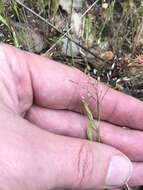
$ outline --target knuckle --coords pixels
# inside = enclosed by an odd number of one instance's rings
[[[80,147],[78,154],[77,165],[77,184],[78,188],[82,188],[88,185],[86,184],[89,183],[90,180],[92,176],[93,166],[94,157],[93,150],[89,143],[87,142],[83,142]]]
[[[0,44],[0,60],[5,61],[3,60],[7,60],[7,52],[6,45],[2,44]]]
[[[15,52],[13,47],[9,45],[2,43],[0,43],[0,60],[4,65],[4,63],[8,63],[10,59],[11,62],[13,58],[14,60],[15,56]],[[9,58],[12,57],[12,59]]]

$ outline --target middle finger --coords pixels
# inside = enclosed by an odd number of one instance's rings
[[[41,107],[33,106],[29,111],[27,114],[26,119],[44,129],[57,134],[62,135],[79,138],[87,138],[86,133],[87,125],[88,125],[86,116],[73,112],[69,111],[57,110],[46,109]],[[101,121],[100,124],[100,130],[101,142],[108,145],[112,146],[118,149],[125,154],[133,161],[143,161],[143,132],[135,130],[132,130],[128,128],[119,127],[109,123]],[[96,133],[95,129],[93,133],[94,139],[95,141],[96,139]],[[95,124],[96,126],[96,122],[95,120]]]

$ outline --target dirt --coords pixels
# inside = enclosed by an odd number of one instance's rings
[[[94,20],[94,25],[96,32],[96,38],[90,48],[85,47],[84,43],[79,40],[78,43],[86,48],[80,48],[79,54],[72,56],[67,55],[61,51],[61,48],[59,44],[48,54],[47,51],[58,39],[62,35],[52,27],[22,6],[17,4],[19,15],[19,19],[16,13],[12,8],[11,4],[6,1],[5,6],[9,23],[13,28],[17,36],[22,36],[18,39],[20,42],[20,48],[23,49],[50,57],[63,63],[74,66],[89,74],[95,78],[100,77],[100,80],[110,85],[114,88],[128,94],[136,97],[142,100],[143,98],[143,64],[139,62],[143,52],[143,20],[141,10],[141,1],[129,1],[125,4],[123,0],[116,0],[113,12],[111,17],[105,25],[101,35],[100,36],[102,22],[106,20],[106,16],[103,10],[103,5],[101,1],[87,13],[92,19],[92,23]],[[51,23],[60,31],[63,33],[67,30],[63,31],[69,19],[68,13],[60,6],[55,16],[53,16],[49,3],[43,8],[38,1],[32,0],[34,1],[23,1],[26,6]],[[0,41],[7,42],[5,43],[13,44],[13,40],[5,26],[1,24],[0,31]],[[95,1],[89,0],[85,3],[83,10],[89,7]],[[105,1],[109,5],[114,1]],[[98,42],[100,37],[100,43]]]
[[[116,0],[115,2],[114,9],[110,18],[106,18],[110,15],[104,10],[102,0],[87,13],[87,18],[91,18],[91,24],[94,29],[90,31],[96,30],[95,39],[90,42],[90,47],[87,47],[90,39],[81,39],[76,38],[79,47],[76,43],[79,52],[74,55],[68,55],[64,52],[61,51],[62,47],[59,43],[49,52],[48,51],[51,46],[67,31],[70,26],[70,23],[66,26],[70,19],[70,14],[68,14],[61,5],[54,16],[51,10],[50,3],[48,3],[44,6],[39,3],[43,2],[39,0],[27,1],[29,0],[22,1],[29,9],[35,12],[34,14],[21,5],[17,4],[18,15],[12,7],[11,2],[2,0],[5,7],[6,18],[10,27],[12,27],[15,32],[19,43],[19,48],[45,56],[50,57],[65,64],[76,67],[95,78],[97,78],[106,83],[115,89],[135,97],[143,101],[143,61],[141,61],[143,57],[143,6],[141,0],[135,0],[128,1]],[[10,32],[5,25],[1,23],[0,26],[0,41],[15,45],[14,44],[14,40]],[[95,2],[91,0],[84,1],[82,13]],[[56,30],[46,22],[47,21],[53,24],[58,29]],[[110,6],[114,0],[108,0],[106,5]],[[101,27],[106,20],[108,19],[103,28]],[[39,18],[35,13],[36,13],[44,19]]]

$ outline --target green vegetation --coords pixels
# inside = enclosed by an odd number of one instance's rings
[[[99,142],[101,141],[100,132],[100,120],[98,117],[97,120],[98,118],[97,123],[94,118],[91,110],[87,102],[83,99],[82,98],[82,102],[84,110],[88,120],[87,131],[86,129],[87,133],[87,139],[91,141],[95,140],[94,139],[93,136],[94,138],[94,130],[96,133],[96,141]],[[98,116],[100,113],[97,113]]]

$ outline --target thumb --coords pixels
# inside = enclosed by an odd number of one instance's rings
[[[1,182],[0,187],[7,187],[8,184],[11,189],[26,189],[37,190],[41,189],[45,190],[62,188],[67,189],[103,189],[113,187],[121,186],[127,182],[132,173],[132,165],[128,158],[122,154],[122,153],[115,149],[106,145],[101,144],[84,140],[55,135],[41,129],[18,117],[7,117],[2,120],[2,122],[5,126],[0,129],[0,163],[1,167],[0,172],[0,180]],[[4,190],[8,188],[0,188]]]
[[[118,187],[123,185],[127,183],[132,174],[132,163],[127,157],[117,150],[113,148],[106,145],[101,144],[94,142],[89,142],[85,140],[75,139],[57,136],[54,136],[53,144],[55,145],[56,149],[55,159],[57,160],[57,165],[53,165],[53,173],[59,172],[57,174],[58,182],[60,182],[57,187],[75,189],[103,189],[113,187]],[[51,163],[52,165],[52,160]]]

